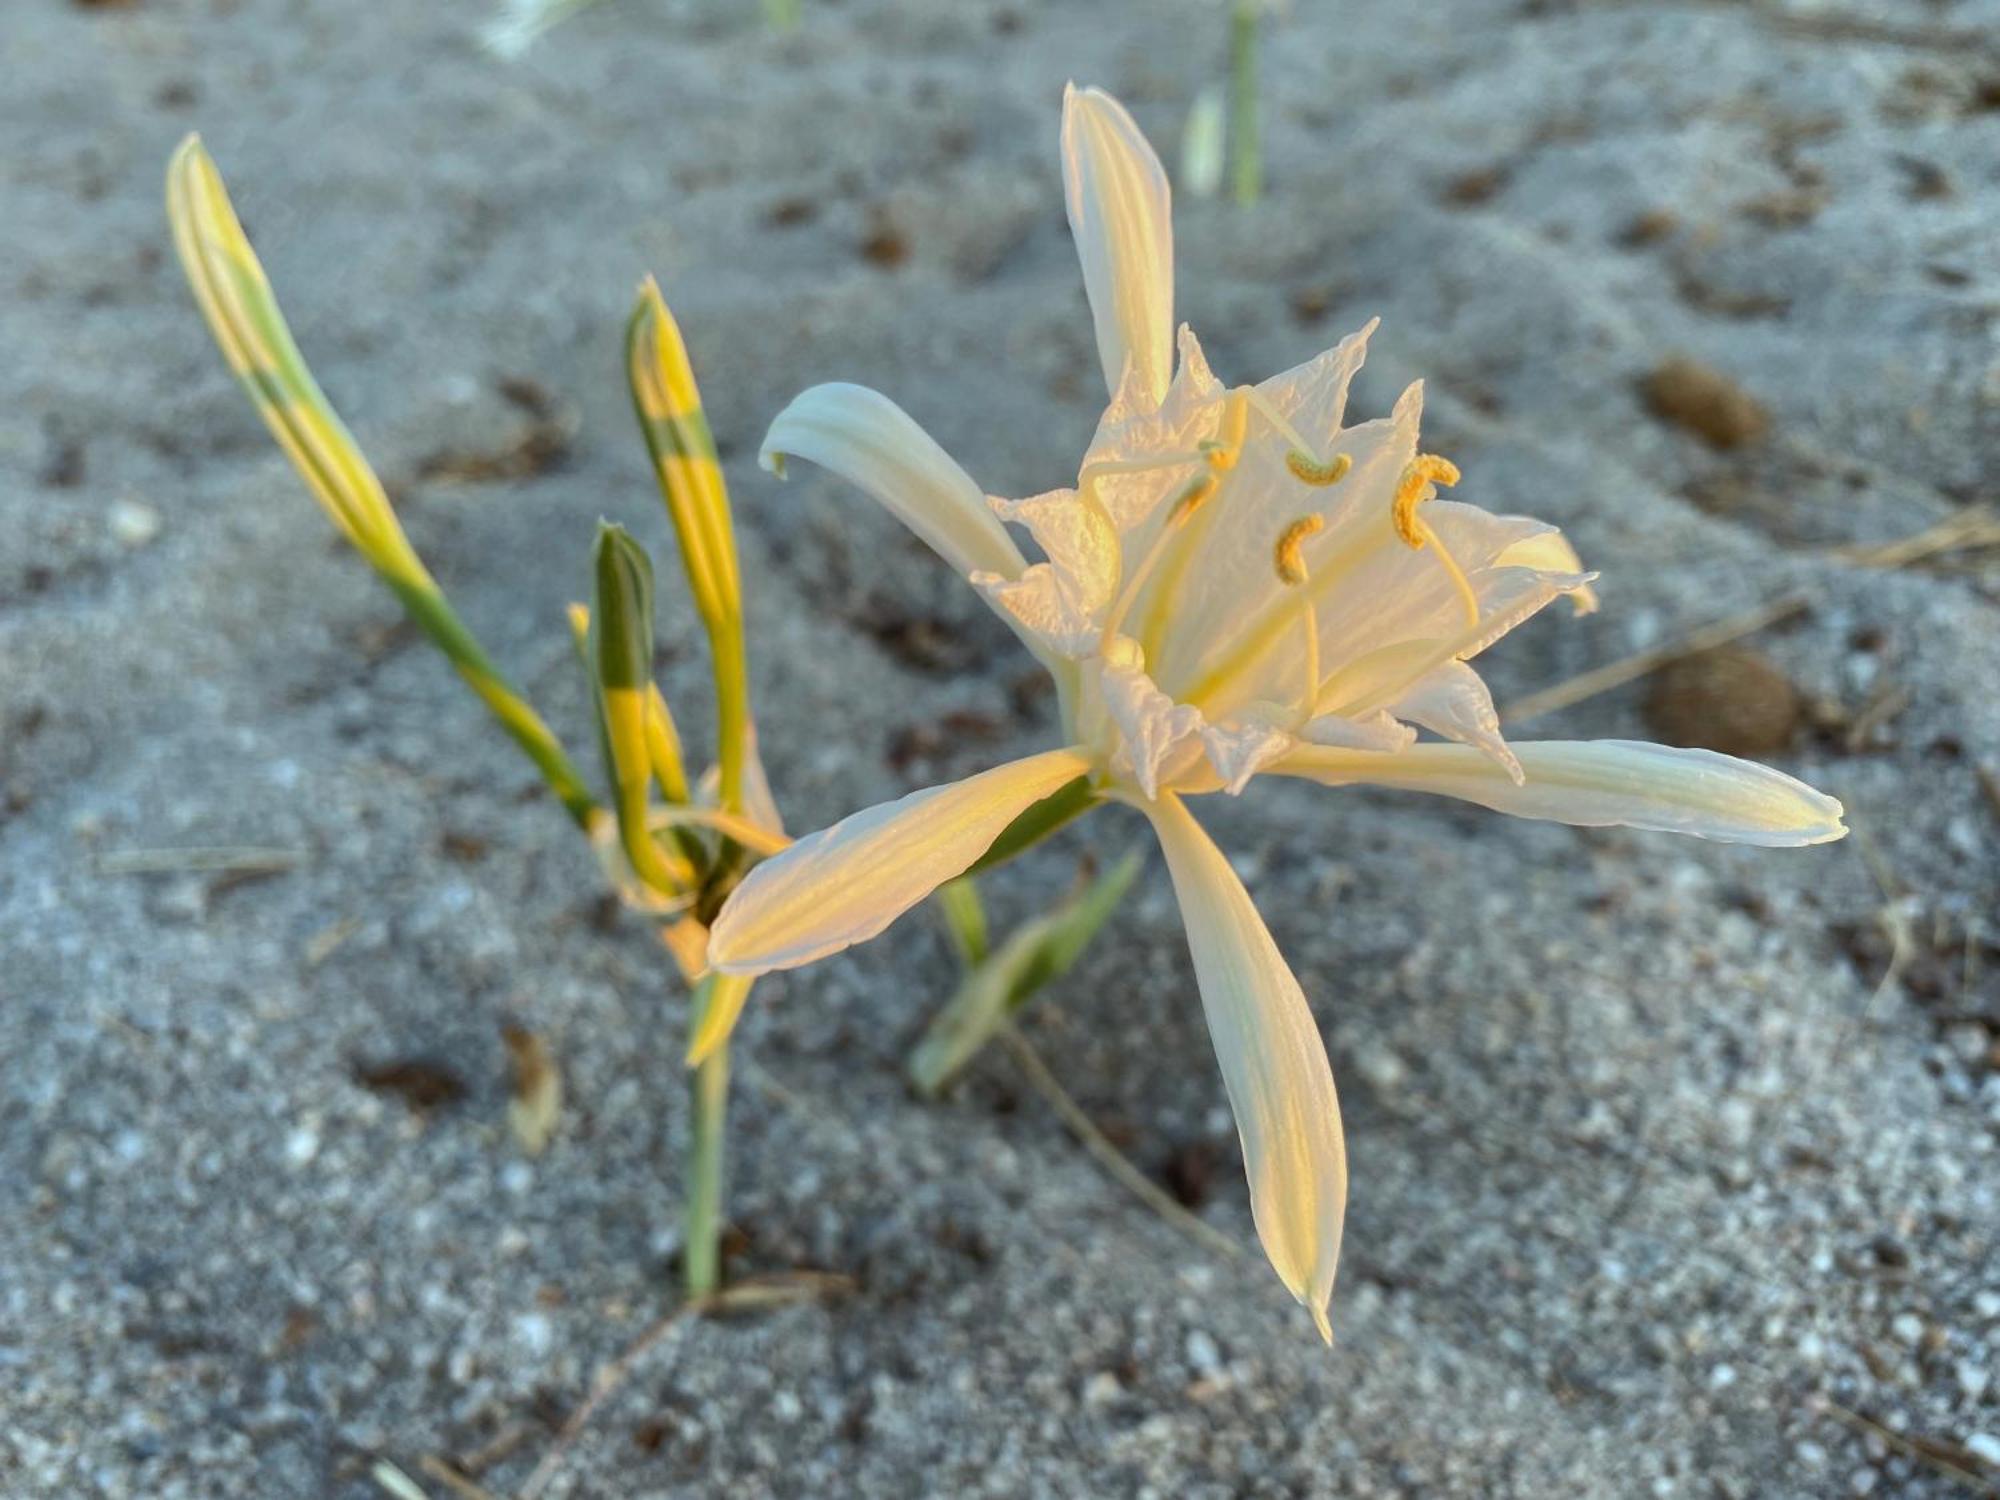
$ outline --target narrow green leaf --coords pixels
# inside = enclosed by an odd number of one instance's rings
[[[905,1066],[908,1078],[919,1093],[929,1098],[940,1092],[999,1030],[1036,992],[1068,971],[1122,899],[1141,867],[1142,855],[1136,851],[1052,911],[1022,924],[988,957],[971,968],[955,997],[936,1015]]]
[[[984,960],[988,953],[988,926],[983,906],[973,877],[965,876],[946,883],[934,893],[944,915],[948,932],[962,966],[969,969]]]

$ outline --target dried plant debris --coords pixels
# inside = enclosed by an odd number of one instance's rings
[[[529,378],[509,376],[496,381],[494,389],[504,402],[526,419],[511,436],[494,447],[479,449],[451,447],[434,450],[419,463],[416,476],[425,482],[441,484],[476,484],[530,478],[557,468],[568,455],[579,424],[575,409]]]
[[[356,1060],[351,1066],[355,1081],[370,1091],[397,1097],[415,1113],[427,1114],[460,1101],[467,1095],[467,1087],[462,1077],[447,1063],[424,1057],[407,1057],[375,1062]]]
[[[1771,425],[1767,409],[1730,377],[1691,358],[1677,354],[1666,359],[1640,381],[1640,394],[1655,417],[1688,431],[1718,450],[1735,449],[1763,438]]]
[[[560,1072],[544,1040],[538,1034],[516,1025],[508,1025],[501,1031],[512,1065],[512,1095],[508,1110],[509,1127],[525,1154],[536,1156],[546,1149],[559,1120],[562,1098]]]

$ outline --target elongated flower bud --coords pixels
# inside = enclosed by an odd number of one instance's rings
[[[527,700],[497,668],[454,611],[408,540],[377,476],[320,388],[296,345],[266,277],[236,215],[221,177],[198,137],[190,134],[174,153],[167,171],[167,208],[176,247],[192,290],[216,342],[279,446],[334,524],[373,567],[536,768],[579,825],[587,827],[598,808],[557,739]]]
[[[667,861],[648,827],[649,787],[653,777],[651,703],[655,691],[651,676],[653,588],[652,568],[646,553],[620,526],[600,524],[594,560],[596,604],[591,614],[589,658],[594,672],[622,842],[632,866],[648,885],[667,893],[681,889],[684,879]]]
[[[634,406],[678,540],[691,594],[709,637],[717,695],[717,749],[721,803],[729,811],[741,811],[750,722],[739,569],[728,493],[682,336],[653,279],[645,280],[627,330],[627,368]]]

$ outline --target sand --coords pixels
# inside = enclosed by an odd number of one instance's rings
[[[1160,865],[1026,1030],[1084,1110],[1246,1256],[1217,1256],[1111,1183],[1002,1054],[935,1106],[908,1097],[899,1062],[955,973],[934,918],[758,991],[739,1031],[731,1274],[835,1273],[844,1294],[672,1332],[568,1451],[552,1496],[1930,1496],[2000,1485],[2000,812],[1978,778],[2000,768],[2000,580],[1990,548],[1884,569],[1832,550],[1913,535],[1990,500],[2000,444],[2000,5],[1301,4],[1271,29],[1267,201],[1181,205],[1179,299],[1225,379],[1258,379],[1383,316],[1358,407],[1379,413],[1407,378],[1429,379],[1428,441],[1465,467],[1465,496],[1561,523],[1603,578],[1601,615],[1537,620],[1488,658],[1501,701],[1793,593],[1808,607],[1747,643],[1797,691],[1797,721],[1768,758],[1847,799],[1856,838],[1816,851],[1763,852],[1512,822],[1454,804],[1269,783],[1204,806],[1316,1003],[1343,1093],[1354,1190],[1329,1352],[1256,1254],[1232,1132]],[[647,928],[616,917],[567,822],[327,525],[272,449],[203,333],[166,242],[159,179],[182,133],[204,131],[315,368],[398,496],[412,535],[475,628],[577,747],[589,739],[563,624],[600,514],[624,520],[660,552],[664,690],[697,735],[709,709],[699,641],[620,381],[618,335],[637,278],[657,272],[687,331],[738,501],[764,752],[794,828],[1053,742],[1028,660],[964,587],[863,499],[808,471],[781,487],[753,465],[762,426],[805,383],[855,378],[894,394],[996,493],[1064,483],[1095,418],[1096,363],[1055,172],[1056,105],[1067,77],[1112,87],[1162,143],[1223,59],[1214,4],[807,2],[801,30],[773,39],[743,5],[608,0],[509,68],[477,48],[478,5],[16,2],[0,18],[0,1060],[0,1490],[13,1497],[378,1496],[370,1466],[447,1458],[513,1495],[600,1367],[674,1303],[683,998]],[[1106,812],[989,881],[996,921],[1018,921],[1144,828]],[[550,1150],[528,1160],[508,1135],[506,1023],[547,1038],[569,1100]],[[1670,712],[1641,681],[1515,732],[1644,737]],[[276,850],[254,870],[133,872],[135,850]],[[575,432],[521,458],[529,380]]]

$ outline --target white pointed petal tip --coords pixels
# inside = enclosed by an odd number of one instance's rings
[[[1164,399],[1173,371],[1173,262],[1170,187],[1159,159],[1124,107],[1102,90],[1071,85],[1065,89],[1061,143],[1067,213],[1080,258],[1108,395],[1117,398],[1129,367],[1156,406]]]
[[[1090,763],[1076,751],[1064,748],[1012,762],[963,781],[926,789],[861,812],[797,841],[782,853],[756,866],[732,895],[710,931],[707,953],[710,966],[720,973],[746,975],[799,967],[873,937],[938,887],[974,864],[1013,818],[1084,772]]]
[[[1802,847],[1836,841],[1847,834],[1841,802],[1774,768],[1711,751],[1618,740],[1513,742],[1511,748],[1526,779],[1517,784],[1501,766],[1470,746],[1425,743],[1393,756],[1311,748],[1293,752],[1270,769],[1334,785],[1370,784],[1451,796],[1515,816],[1582,826],[1623,826],[1763,847]]]
[[[759,449],[760,466],[782,477],[787,456],[802,457],[825,468],[873,496],[961,574],[984,570],[1014,578],[1026,562],[970,477],[918,423],[886,396],[863,386],[838,382],[811,387],[794,398],[772,423]]]
[[[1347,1172],[1338,1102],[1324,1044],[1302,991],[1230,864],[1175,795],[1144,805],[1163,847],[1184,922],[1208,1025],[1239,1132],[1258,1235],[1274,1270],[1330,1343],[1328,1310],[1336,1273],[1345,1209]]]

